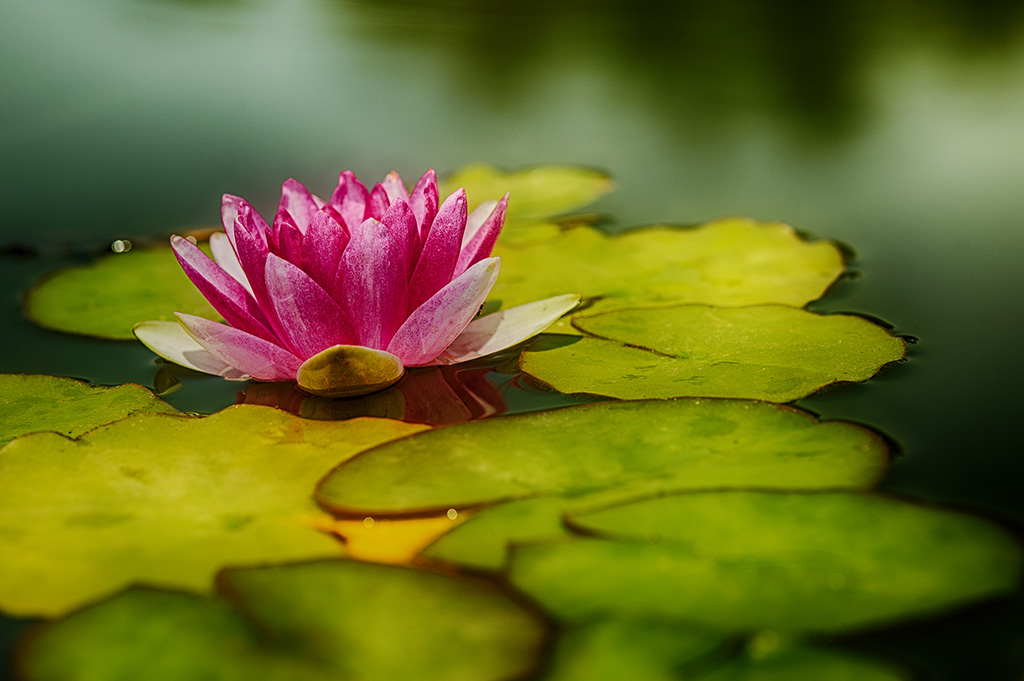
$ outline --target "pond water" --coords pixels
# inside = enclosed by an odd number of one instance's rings
[[[149,243],[183,227],[216,225],[221,193],[241,194],[269,214],[281,179],[292,176],[325,193],[343,167],[370,179],[395,169],[412,178],[431,166],[443,174],[477,161],[508,168],[561,162],[604,169],[617,187],[591,207],[611,230],[652,223],[694,223],[732,214],[784,221],[809,234],[849,244],[857,277],[842,281],[811,309],[863,313],[892,324],[896,333],[916,337],[909,359],[866,384],[837,388],[798,402],[811,412],[870,425],[896,442],[900,452],[881,489],[979,512],[1019,530],[1024,517],[1016,390],[1024,378],[1020,349],[1024,195],[1024,8],[1014,3],[869,3],[854,9],[807,3],[721,3],[713,8],[574,0],[551,7],[535,1],[501,9],[475,2],[357,1],[11,0],[0,9],[0,54],[6,67],[0,99],[0,234],[4,329],[0,344],[0,371],[66,375],[108,384],[136,381],[153,386],[153,356],[140,346],[63,336],[34,327],[21,316],[19,300],[33,280],[58,266],[100,255],[117,238]],[[856,642],[919,668],[926,679],[1019,679],[1024,665],[1024,601],[1019,596]],[[208,412],[234,401],[236,388],[213,380],[191,383],[168,399],[181,408]]]

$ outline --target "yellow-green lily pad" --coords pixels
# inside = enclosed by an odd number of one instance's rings
[[[585,393],[627,399],[678,397],[716,397],[757,399],[782,403],[799,399],[835,382],[867,380],[886,364],[903,358],[907,349],[903,340],[864,318],[846,315],[822,315],[781,305],[727,308],[698,305],[683,305],[670,307],[626,309],[602,314],[574,316],[573,325],[596,337],[573,339],[555,336],[543,338],[522,354],[521,369],[542,384],[564,393]]]
[[[509,223],[542,219],[560,215],[589,204],[612,188],[612,180],[605,172],[574,166],[545,165],[508,172],[486,165],[481,164],[466,167],[440,180],[439,187],[442,198],[462,187],[466,190],[470,210],[484,201],[501,199],[506,192],[510,195],[507,219]]]
[[[73,679],[145,679],[149,681],[178,681],[189,679],[299,681],[415,679],[419,681],[474,681],[519,678],[536,663],[545,632],[543,624],[495,584],[415,570],[343,560],[224,572],[219,580],[221,599],[137,588],[48,626],[27,642],[19,661],[26,681],[69,681]]]
[[[639,303],[698,303],[720,306],[742,306],[780,304],[800,307],[820,297],[845,270],[842,254],[834,244],[824,241],[806,242],[790,226],[780,223],[761,223],[745,218],[729,218],[694,227],[655,226],[629,230],[613,235],[585,226],[568,229],[525,244],[499,240],[494,253],[502,258],[502,272],[489,297],[507,307],[567,292],[579,293],[586,299],[599,297],[590,310],[599,311],[635,306]],[[561,332],[574,332],[567,324],[555,328]]]
[[[158,398],[145,387],[135,384],[126,384],[114,387],[98,386],[74,379],[45,375],[15,374],[0,374],[0,447],[18,436],[37,431],[54,431],[70,437],[75,437],[100,425],[107,424],[137,413],[179,413],[176,409]]]
[[[176,321],[172,313],[177,311],[220,320],[219,315],[186,276],[170,248],[134,249],[125,253],[106,255],[89,264],[71,266],[58,270],[35,284],[26,297],[25,308],[27,316],[41,326],[65,332],[122,340],[134,340],[132,329],[136,323],[146,320]]]
[[[318,500],[330,510],[360,516],[435,512],[509,500],[555,495],[574,497],[601,492],[627,498],[679,490],[763,485],[792,489],[869,486],[880,477],[887,464],[886,446],[868,430],[840,422],[819,423],[798,410],[758,402],[713,400],[681,400],[600,403],[474,422],[457,427],[440,428],[370,450],[345,462],[324,479],[318,490]]]
[[[584,535],[558,542],[512,547],[510,580],[556,616],[569,622],[607,615],[653,616],[684,620],[721,630],[745,631],[763,629],[798,632],[839,632],[931,614],[959,605],[1013,591],[1020,577],[1022,558],[1019,543],[1010,533],[980,518],[887,498],[854,493],[797,493],[736,491],[682,494],[643,501],[589,513],[570,514],[567,522]]]
[[[329,530],[333,520],[314,505],[310,493],[316,481],[333,466],[360,451],[389,440],[423,430],[424,426],[371,418],[339,422],[308,421],[267,407],[240,405],[205,418],[165,415],[137,415],[91,431],[74,441],[51,432],[26,435],[6,445],[0,459],[0,553],[0,610],[19,616],[56,615],[136,583],[208,592],[213,574],[225,565],[244,565],[342,555],[342,544],[320,528]]]

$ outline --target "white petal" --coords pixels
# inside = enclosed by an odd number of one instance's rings
[[[495,200],[489,200],[483,202],[474,209],[468,216],[462,242],[463,247],[470,243],[473,237],[493,211],[499,202]]]
[[[576,294],[566,294],[502,310],[474,320],[432,364],[454,364],[468,361],[489,355],[513,346],[536,335],[579,304],[581,297]]]
[[[201,372],[220,376],[232,380],[248,380],[248,376],[228,365],[205,349],[192,338],[178,322],[162,321],[147,321],[136,324],[133,328],[134,334],[145,346],[161,357],[176,364]]]
[[[210,238],[210,246],[214,261],[226,272],[242,285],[252,295],[252,290],[228,237],[224,232],[214,232]]]

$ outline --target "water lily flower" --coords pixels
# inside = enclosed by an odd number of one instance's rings
[[[327,202],[291,178],[284,183],[277,214],[269,226],[245,199],[225,194],[221,210],[225,233],[215,233],[210,240],[212,260],[193,242],[176,235],[170,241],[183,270],[227,323],[176,312],[177,322],[148,321],[135,325],[135,335],[160,357],[192,369],[233,379],[296,382],[306,392],[333,397],[365,394],[394,384],[408,367],[455,364],[492,354],[534,336],[579,303],[579,295],[563,295],[476,317],[498,275],[501,260],[490,255],[505,220],[508,196],[497,202],[487,202],[468,214],[466,192],[460,189],[440,202],[435,172],[427,171],[410,194],[394,171],[370,190],[347,170]]]

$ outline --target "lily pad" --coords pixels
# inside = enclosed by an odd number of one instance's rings
[[[72,266],[57,271],[38,282],[28,293],[25,304],[27,316],[41,326],[65,332],[122,340],[135,340],[131,327],[143,320],[174,321],[173,312],[178,311],[218,320],[220,316],[188,279],[169,248],[134,249],[125,253],[104,256],[89,264]]]
[[[913,677],[891,664],[841,651],[799,646],[788,646],[777,651],[762,655],[746,655],[734,660],[701,679],[701,681],[909,681]]]
[[[709,400],[680,400],[601,403],[475,422],[456,427],[440,428],[370,450],[338,467],[320,485],[316,497],[326,508],[355,516],[424,513],[517,499],[554,495],[575,496],[610,491],[623,498],[679,490],[761,485],[794,489],[869,486],[880,477],[887,463],[885,446],[868,430],[838,422],[819,423],[798,410],[757,402]]]
[[[560,215],[591,203],[601,195],[610,191],[613,185],[611,178],[604,172],[581,167],[547,165],[508,172],[486,165],[473,165],[462,169],[440,181],[439,188],[442,196],[446,196],[460,188],[465,188],[471,210],[484,201],[501,199],[507,191],[510,196],[507,218],[509,223],[533,220]]]
[[[519,677],[535,663],[545,631],[541,622],[493,584],[420,571],[341,560],[337,561],[224,572],[220,580],[222,599],[136,588],[49,626],[27,642],[20,662],[24,677],[30,681],[58,681],[83,678],[167,680],[195,679],[348,680],[417,679],[423,681],[480,681]]]
[[[565,393],[585,393],[627,399],[681,397],[717,397],[758,399],[782,403],[798,399],[834,382],[867,380],[886,364],[903,358],[907,349],[903,340],[863,318],[845,315],[823,315],[779,305],[738,308],[719,308],[702,305],[684,305],[672,307],[627,309],[603,314],[575,316],[573,325],[600,338],[567,339],[552,335],[535,343],[521,357],[522,370],[544,385]]]
[[[333,520],[314,505],[309,494],[316,480],[337,463],[366,448],[422,430],[424,426],[370,418],[341,422],[308,421],[270,408],[242,404],[205,418],[164,415],[138,415],[93,430],[74,441],[53,433],[28,434],[7,445],[0,459],[0,555],[0,609],[15,615],[56,615],[136,582],[203,592],[210,589],[212,576],[220,567],[342,555],[341,542],[318,529],[331,530]]]
[[[0,374],[0,447],[18,436],[37,431],[54,431],[73,438],[100,425],[107,424],[137,413],[160,413],[175,414],[179,411],[161,400],[145,387],[133,383],[112,387],[97,386],[78,380],[48,375]]]
[[[785,642],[773,631],[757,635],[749,645],[740,648],[742,641],[721,632],[715,633],[671,620],[623,617],[589,622],[569,628],[557,643],[551,671],[543,681],[684,681],[689,678],[705,681],[904,681],[908,677],[891,665],[842,651],[808,647]]]
[[[771,629],[798,632],[839,632],[932,613],[1014,590],[1021,574],[1022,554],[1016,539],[1003,529],[975,517],[875,496],[851,493],[735,492],[681,494],[570,516],[569,523],[587,536],[554,543],[512,547],[510,580],[557,617],[573,622],[610,614],[678,618],[722,630]]]
[[[831,241],[806,242],[790,226],[780,223],[760,223],[749,219],[729,218],[694,227],[657,226],[629,230],[613,235],[585,226],[568,229],[527,244],[499,240],[494,253],[502,258],[502,272],[489,296],[506,307],[571,291],[581,294],[585,299],[599,297],[590,311],[602,311],[652,303],[698,303],[720,306],[742,306],[780,304],[800,307],[820,297],[845,270],[842,254]],[[560,332],[573,332],[565,325],[557,328]]]
[[[556,643],[551,670],[543,681],[671,681],[675,679],[700,678],[682,671],[699,664],[701,660],[713,656],[720,658],[734,642],[728,635],[704,631],[671,621],[652,619],[622,618],[589,622],[567,629]]]

